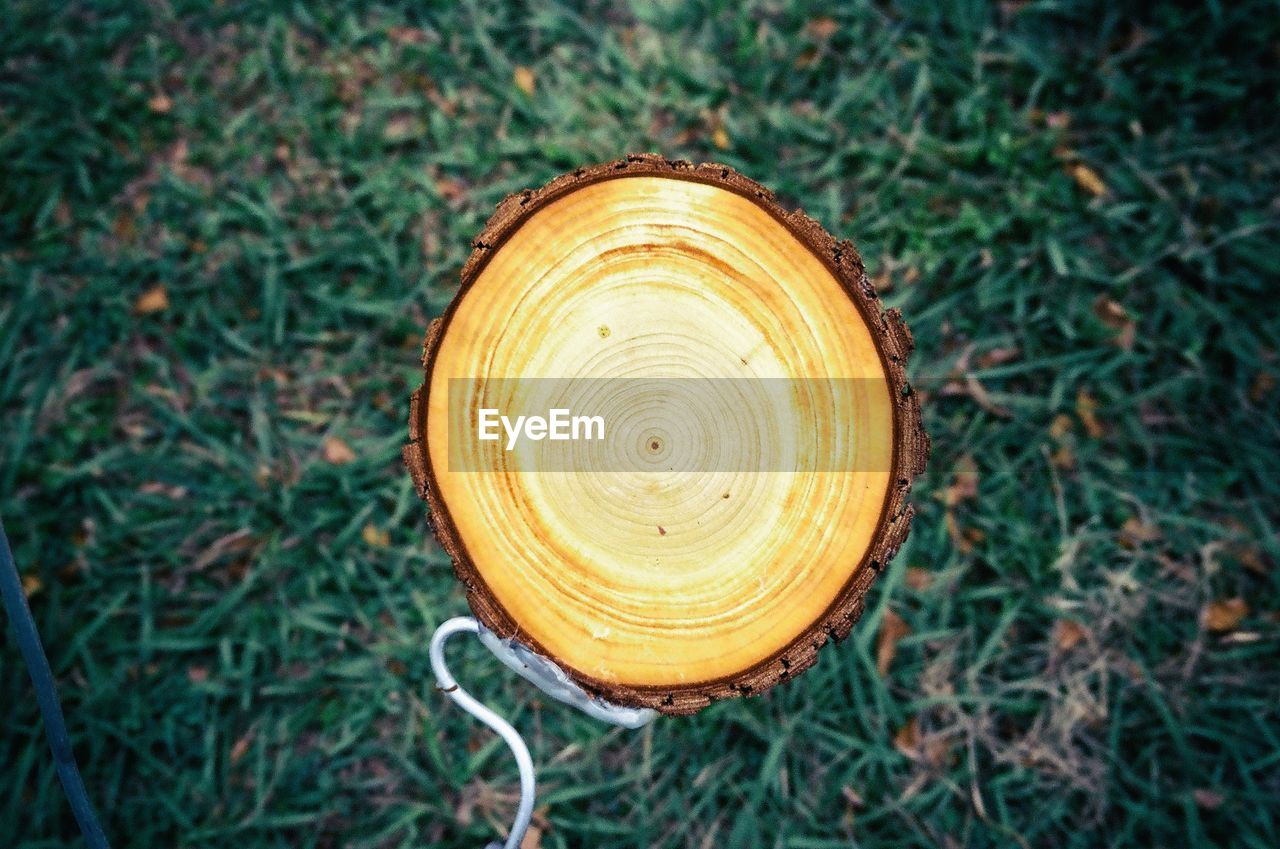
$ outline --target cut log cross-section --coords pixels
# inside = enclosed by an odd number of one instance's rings
[[[515,639],[557,663],[586,691],[615,703],[689,714],[718,699],[759,692],[810,667],[824,642],[846,636],[861,613],[868,586],[904,542],[910,521],[909,490],[929,454],[918,402],[904,374],[912,339],[897,310],[884,312],[853,245],[835,240],[810,217],[782,209],[767,190],[726,167],[673,161],[645,154],[566,174],[542,188],[506,198],[475,243],[454,302],[428,329],[424,350],[425,381],[413,398],[405,460],[477,618],[498,635]],[[645,466],[646,454],[691,441],[683,430],[638,441],[635,460],[545,473],[515,467],[501,442],[482,442],[457,423],[477,414],[487,381],[597,378],[614,387],[634,378],[716,379],[805,381],[835,387],[778,414],[794,425],[798,462],[779,469],[705,465],[695,472]],[[719,426],[739,434],[761,426],[718,399]],[[627,397],[610,407],[621,416],[645,399]]]

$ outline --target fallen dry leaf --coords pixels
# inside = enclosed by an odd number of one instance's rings
[[[954,547],[962,554],[968,554],[973,551],[974,543],[970,538],[970,529],[961,527],[952,509],[947,509],[944,514],[944,520],[947,531]]]
[[[885,264],[871,279],[872,284],[877,291],[881,293],[886,293],[893,289],[893,278],[891,269]]]
[[[251,731],[237,740],[233,745],[230,751],[229,758],[232,765],[236,764],[241,760],[248,751],[252,740],[253,735]]]
[[[1122,351],[1133,351],[1134,339],[1138,339],[1138,323],[1129,317],[1129,311],[1122,306],[1104,295],[1100,295],[1093,303],[1093,312],[1103,324],[1115,331],[1115,336],[1111,338],[1111,342]]]
[[[954,506],[963,501],[975,499],[978,492],[979,475],[977,464],[972,455],[963,455],[956,463],[953,474],[953,481],[944,492],[943,501],[948,506]]]
[[[389,534],[386,530],[378,528],[374,523],[370,522],[363,527],[361,535],[364,542],[372,547],[385,548],[390,544]]]
[[[391,39],[398,44],[402,45],[422,43],[426,41],[426,32],[421,29],[411,27],[398,26],[389,28],[388,34]]]
[[[1013,414],[1011,410],[996,403],[979,380],[970,373],[947,381],[939,392],[945,396],[967,396],[983,409],[999,418],[1011,418]]]
[[[1218,600],[1209,604],[1202,610],[1201,619],[1203,626],[1210,631],[1223,632],[1233,630],[1249,612],[1249,607],[1242,598],[1235,598]]]
[[[1144,522],[1134,515],[1124,522],[1120,532],[1121,543],[1129,548],[1135,548],[1142,544],[1156,541],[1162,538],[1162,533],[1157,526]]]
[[[1163,553],[1157,553],[1156,558],[1160,565],[1164,574],[1171,575],[1187,583],[1194,583],[1197,579],[1196,569]]]
[[[1205,788],[1196,788],[1193,792],[1193,797],[1198,807],[1207,810],[1214,810],[1220,807],[1225,800],[1222,794],[1216,791]]]
[[[914,761],[929,764],[936,767],[943,765],[949,757],[951,746],[950,742],[942,733],[926,736],[921,733],[918,716],[913,716],[895,735],[893,744],[900,753]]]
[[[1269,372],[1265,371],[1259,371],[1255,376],[1250,386],[1249,393],[1250,400],[1256,404],[1260,402],[1275,389],[1277,382],[1276,378]]]
[[[947,762],[951,749],[951,742],[947,737],[940,735],[934,735],[925,740],[924,749],[924,756],[927,762],[936,767],[941,767]]]
[[[979,528],[966,528],[960,525],[960,521],[956,519],[955,511],[948,507],[943,516],[947,530],[947,534],[951,539],[951,544],[962,554],[967,554],[973,551],[974,546],[987,538],[986,532]]]
[[[814,38],[820,40],[827,40],[837,32],[839,27],[836,21],[829,17],[820,17],[811,20],[807,23],[805,28],[808,34]]]
[[[1047,127],[1057,130],[1063,130],[1069,127],[1071,120],[1070,114],[1064,111],[1056,111],[1045,115],[1045,122]]]
[[[340,465],[350,463],[356,459],[356,455],[347,443],[338,437],[331,436],[325,438],[322,448],[323,458],[331,464]]]
[[[94,540],[96,536],[96,523],[90,518],[83,519],[80,527],[71,533],[71,543],[77,547],[82,548],[91,544]]]
[[[1069,444],[1062,444],[1051,455],[1050,460],[1054,467],[1064,470],[1069,471],[1075,468],[1076,464],[1076,458],[1074,452]]]
[[[1073,426],[1072,419],[1067,414],[1058,414],[1053,420],[1049,429],[1049,433],[1052,439],[1056,441],[1061,439],[1072,430]]]
[[[1020,350],[1016,347],[999,347],[990,350],[980,355],[978,359],[978,366],[981,368],[989,368],[1009,362],[1016,359],[1020,356]]]
[[[383,138],[389,141],[400,141],[411,137],[414,133],[415,126],[413,116],[407,113],[401,113],[392,116],[387,122],[383,131]]]
[[[456,116],[459,106],[458,102],[447,97],[432,83],[428,83],[426,87],[426,95],[429,101],[447,117],[451,118]]]
[[[41,579],[36,575],[32,573],[26,573],[22,575],[21,583],[24,593],[29,598],[39,592],[42,588],[43,584]]]
[[[241,553],[252,549],[257,544],[251,532],[247,527],[225,534],[215,540],[196,556],[192,560],[189,566],[190,571],[197,572],[203,570],[227,555]]]
[[[812,67],[817,64],[820,58],[820,52],[815,48],[811,46],[801,51],[793,63],[793,67],[797,70],[803,70]]]
[[[1066,652],[1073,648],[1087,635],[1087,630],[1080,624],[1070,619],[1060,619],[1055,622],[1053,638],[1055,645],[1059,651]]]
[[[1096,439],[1104,436],[1105,430],[1096,414],[1098,407],[1097,401],[1085,390],[1081,389],[1078,393],[1076,401],[1076,412],[1089,436]]]
[[[209,676],[209,672],[207,668],[202,666],[190,666],[187,671],[189,680],[193,683],[201,683],[207,681]]]
[[[894,735],[893,744],[898,751],[905,756],[912,759],[917,759],[920,754],[919,750],[921,737],[918,717],[914,716]]]
[[[1108,194],[1108,187],[1096,171],[1084,163],[1077,162],[1069,166],[1070,173],[1080,187],[1096,197],[1100,197]]]
[[[454,202],[464,197],[466,193],[466,186],[459,181],[448,177],[440,177],[435,180],[435,187],[442,198],[448,202]]]
[[[167,114],[173,109],[173,103],[170,97],[163,93],[160,93],[150,98],[147,103],[149,109],[158,114]]]
[[[896,653],[898,641],[912,632],[909,625],[891,609],[886,609],[880,625],[877,646],[877,669],[882,677],[886,675]]]
[[[138,314],[149,314],[166,310],[170,307],[166,289],[163,285],[156,285],[137,298],[134,305],[134,312]]]
[[[514,70],[513,78],[515,86],[526,95],[531,96],[534,94],[536,85],[536,76],[532,69],[525,66],[516,66]]]
[[[137,229],[135,217],[126,210],[121,210],[114,218],[112,224],[112,233],[116,239],[126,243],[133,243],[137,235]]]
[[[923,591],[928,589],[932,583],[932,573],[927,569],[920,567],[908,567],[905,574],[905,581],[908,586],[917,591]]]
[[[1230,553],[1247,569],[1259,575],[1268,575],[1271,568],[1270,560],[1257,547],[1240,545],[1230,547]]]
[[[138,489],[138,493],[149,495],[157,495],[166,497],[172,500],[180,500],[186,498],[188,494],[188,489],[182,486],[166,484],[162,482],[154,481],[143,483]]]
[[[530,825],[521,840],[519,849],[540,849],[541,845],[541,841],[542,829],[535,825]]]
[[[999,7],[1002,17],[1007,20],[1012,18],[1030,4],[1030,0],[1000,0]]]
[[[725,150],[729,149],[731,145],[731,141],[729,136],[723,126],[717,126],[712,133],[712,142],[718,149]]]
[[[1104,295],[1098,295],[1093,304],[1093,311],[1102,323],[1115,332],[1112,340],[1115,345],[1125,351],[1132,351],[1136,335],[1136,323],[1122,305]]]
[[[1111,299],[1104,294],[1099,294],[1093,303],[1093,310],[1095,314],[1104,324],[1113,329],[1119,329],[1130,321],[1127,310],[1119,303]]]

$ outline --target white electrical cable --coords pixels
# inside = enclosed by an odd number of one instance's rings
[[[593,697],[582,690],[554,663],[512,640],[502,640],[470,617],[454,617],[442,623],[433,634],[429,648],[429,658],[438,688],[456,704],[499,734],[508,745],[515,757],[520,775],[521,795],[515,819],[505,844],[491,843],[485,849],[518,849],[530,823],[535,797],[535,778],[532,760],[528,748],[519,733],[499,715],[475,699],[460,686],[448,670],[443,654],[445,642],[456,633],[475,633],[487,648],[506,665],[559,701],[572,706],[597,719],[628,728],[639,728],[658,715],[652,710],[621,707]]]
[[[507,721],[466,692],[456,681],[447,668],[443,654],[445,642],[452,636],[459,633],[480,634],[479,622],[470,617],[454,617],[442,623],[432,636],[429,649],[429,657],[438,688],[456,704],[499,734],[507,744],[515,757],[520,775],[521,795],[515,819],[505,844],[491,843],[487,849],[518,849],[530,822],[534,804],[535,778],[532,760],[528,748],[519,734]]]

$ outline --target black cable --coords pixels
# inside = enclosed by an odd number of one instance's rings
[[[98,820],[76,763],[50,666],[44,650],[14,562],[2,521],[0,521],[0,590],[8,617],[13,626],[19,647],[31,678],[60,781],[89,849],[108,849],[108,843]]]

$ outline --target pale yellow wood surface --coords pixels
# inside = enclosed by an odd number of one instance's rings
[[[583,186],[538,211],[497,250],[457,307],[439,345],[429,387],[426,442],[440,495],[476,570],[525,637],[583,676],[630,686],[674,686],[731,677],[776,654],[822,616],[862,562],[879,523],[890,480],[894,422],[889,388],[872,333],[834,275],[787,228],[756,203],[724,188],[686,180],[642,175]],[[615,470],[573,474],[506,471],[479,473],[450,472],[449,379],[555,377],[859,377],[812,404],[797,403],[788,422],[813,429],[813,448],[843,452],[820,465],[850,472],[685,473]],[[500,468],[510,460],[492,445],[470,440],[460,447],[475,468]]]

